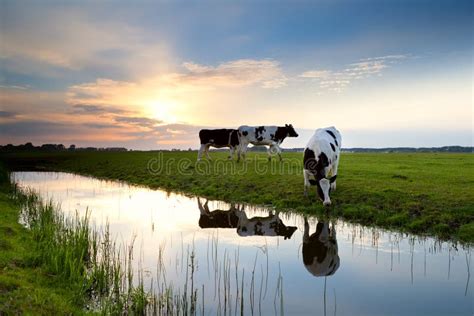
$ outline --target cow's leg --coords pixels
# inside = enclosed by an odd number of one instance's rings
[[[275,146],[277,154],[278,154],[280,162],[281,160],[282,162],[281,149],[277,143]]]
[[[232,158],[233,160],[236,155],[237,154],[238,156],[239,151],[238,146],[234,146],[232,152]]]
[[[336,232],[334,222],[331,222],[331,225],[330,236],[334,238],[335,240],[336,238]]]
[[[242,156],[243,154],[243,160],[246,160],[246,155],[248,148],[248,142],[243,149]]]
[[[308,189],[309,189],[311,185],[309,180],[310,174],[305,170],[303,170],[304,178],[304,193],[305,197],[308,197]]]
[[[246,154],[248,143],[242,143],[241,146],[240,155],[241,155],[243,160],[245,161],[246,157]]]
[[[209,207],[207,206],[207,202],[209,202],[207,199],[205,203],[204,204],[203,206],[201,202],[201,201],[198,197],[198,202],[199,210],[201,213],[201,215],[208,214],[209,214]]]
[[[199,197],[197,198],[198,206],[198,207],[201,213],[201,215],[204,211],[202,204]]]
[[[335,162],[332,166],[331,171],[331,175],[332,177],[337,176],[338,169],[339,157],[338,157]],[[331,190],[336,190],[336,180],[334,180],[331,184]]]
[[[308,243],[309,241],[309,225],[306,215],[304,218],[304,228],[303,239],[303,243]]]
[[[200,161],[202,157],[203,152],[204,152],[207,145],[205,144],[201,144],[200,148],[198,152],[198,156],[197,160]]]
[[[207,145],[205,149],[205,153],[208,160],[211,160],[211,158],[209,154],[210,145]]]
[[[237,212],[238,220],[237,228],[237,232],[240,236],[240,232],[242,228],[248,224],[248,219],[246,214],[242,209],[238,214]]]
[[[273,145],[269,145],[268,149],[267,147],[268,161],[271,161],[272,152],[273,148]]]
[[[229,158],[229,160],[233,160],[234,155],[236,150],[236,147],[230,147]]]

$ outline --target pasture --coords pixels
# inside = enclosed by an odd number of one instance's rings
[[[281,210],[289,210],[309,214],[326,214],[369,226],[375,226],[419,234],[436,236],[442,239],[454,239],[466,242],[474,242],[474,156],[470,154],[412,153],[408,154],[394,153],[375,154],[345,153],[341,156],[336,191],[331,194],[332,206],[325,208],[316,196],[315,190],[311,190],[309,200],[303,196],[302,153],[283,153],[283,162],[273,160],[268,162],[266,154],[249,152],[246,162],[227,161],[227,152],[211,152],[212,161],[196,162],[196,151],[183,152],[91,152],[27,153],[1,154],[0,158],[11,170],[46,170],[71,172],[105,179],[125,181],[129,183],[232,202],[239,202],[271,206]]]

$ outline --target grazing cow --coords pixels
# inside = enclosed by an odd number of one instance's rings
[[[208,207],[208,203],[207,199],[203,206],[199,198],[198,199],[198,206],[200,211],[199,226],[202,228],[237,228],[239,220],[239,213],[243,213],[243,210],[239,209],[240,208],[233,205],[231,205],[230,209],[226,211],[224,210],[215,210],[211,212]]]
[[[232,159],[235,152],[238,148],[239,142],[238,131],[234,129],[212,129],[214,130],[207,129],[203,129],[199,131],[199,135],[201,146],[198,153],[198,162],[201,158],[204,151],[208,159],[211,159],[208,152],[210,147],[214,147],[218,148],[229,147],[230,149],[230,154],[229,159]]]
[[[341,148],[341,136],[338,130],[334,127],[317,129],[314,135],[312,136],[304,150],[304,194],[308,197],[308,189],[312,183],[317,186],[317,193],[324,205],[330,205],[331,201],[329,195],[330,191],[336,189],[336,180]],[[312,175],[315,179],[309,179]],[[328,178],[329,174],[332,177]]]
[[[253,236],[284,236],[284,239],[290,239],[297,227],[293,226],[286,226],[279,217],[278,211],[274,216],[270,210],[269,216],[265,217],[255,217],[248,219],[245,212],[239,213],[239,221],[238,225],[237,230],[238,235],[242,237]]]
[[[319,277],[333,275],[340,266],[340,259],[338,255],[338,247],[336,237],[336,232],[333,224],[330,230],[328,222],[318,222],[316,232],[310,236],[309,233],[309,225],[306,217],[305,217],[302,252],[303,256],[303,262],[307,270],[313,275]]]
[[[238,161],[241,154],[244,160],[249,142],[255,146],[269,146],[267,151],[269,161],[271,158],[272,152],[276,152],[282,161],[280,145],[286,137],[299,137],[292,125],[285,125],[284,127],[274,126],[249,126],[243,125],[238,128],[240,141],[240,151],[238,155]]]

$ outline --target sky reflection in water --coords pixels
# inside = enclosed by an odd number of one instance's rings
[[[286,213],[276,214],[262,208],[229,204],[217,201],[209,201],[166,192],[64,173],[16,172],[12,176],[21,186],[33,188],[44,197],[59,202],[63,211],[69,214],[83,214],[89,208],[92,222],[99,227],[108,221],[111,233],[119,243],[130,243],[135,238],[135,263],[144,269],[147,287],[154,281],[153,288],[173,283],[175,288],[183,288],[190,256],[194,248],[196,268],[193,283],[198,292],[198,305],[202,303],[202,287],[204,286],[205,314],[214,314],[225,307],[230,314],[240,313],[237,290],[241,291],[243,277],[245,314],[281,314],[282,305],[286,315],[471,315],[473,311],[472,283],[469,276],[472,249],[449,243],[442,243],[430,238],[420,238],[347,223],[343,221],[324,221],[309,217],[307,223],[301,215]],[[164,271],[157,269],[158,260],[162,260]]]

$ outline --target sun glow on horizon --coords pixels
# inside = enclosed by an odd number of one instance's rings
[[[170,100],[155,100],[148,103],[146,107],[147,112],[149,112],[152,117],[165,123],[171,124],[176,123],[179,121],[176,114],[175,110],[181,107],[177,102]]]

